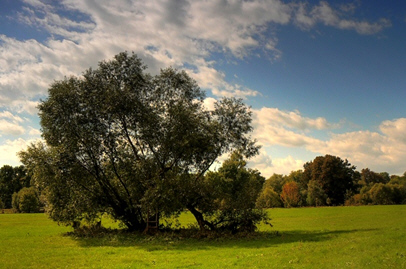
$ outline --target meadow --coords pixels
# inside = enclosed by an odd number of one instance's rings
[[[272,209],[268,211],[272,219],[273,227],[262,225],[257,234],[245,237],[207,238],[183,238],[181,234],[169,233],[153,236],[136,234],[112,233],[97,237],[77,237],[68,234],[70,228],[59,226],[50,220],[43,214],[0,214],[0,268],[406,268],[406,204],[396,206],[374,206]],[[180,219],[182,226],[194,222],[191,214],[183,214]]]

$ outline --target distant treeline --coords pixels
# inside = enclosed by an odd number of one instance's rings
[[[375,205],[406,204],[406,171],[402,176],[394,175],[390,175],[386,172],[378,173],[364,167],[359,173],[347,160],[343,160],[338,157],[329,155],[317,157],[312,161],[305,164],[303,170],[293,171],[288,175],[275,174],[265,181],[262,191],[257,201],[257,206],[262,208],[283,207],[318,206],[351,205]]]
[[[35,187],[31,185],[31,176],[28,174],[26,169],[23,165],[19,166],[13,167],[9,165],[5,165],[0,168],[0,209],[8,209],[13,208],[17,212],[39,212],[41,207],[40,197],[39,193]]]
[[[258,197],[256,204],[258,208],[289,207],[316,206],[359,205],[375,205],[406,204],[406,171],[402,176],[390,175],[386,172],[377,173],[367,168],[363,168],[360,172],[346,160],[330,155],[316,157],[313,161],[305,164],[303,170],[292,171],[289,175],[274,174],[266,180]],[[7,208],[12,208],[17,212],[39,212],[41,208],[46,202],[35,186],[31,186],[31,178],[23,165],[14,167],[5,164],[0,170],[0,209]]]

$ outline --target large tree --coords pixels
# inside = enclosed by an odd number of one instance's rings
[[[351,165],[348,161],[332,155],[317,156],[313,161],[309,162],[304,165],[304,170],[302,179],[302,183],[307,185],[312,180],[316,181],[321,188],[323,189],[329,200],[330,204],[335,205],[344,204],[346,192],[354,190],[354,184],[358,179],[355,170],[355,166]]]
[[[203,106],[205,94],[185,72],[167,68],[154,77],[145,72],[146,67],[135,54],[119,53],[113,60],[100,62],[97,69],[89,69],[80,77],[70,77],[54,83],[49,90],[49,97],[39,104],[42,133],[45,142],[33,145],[20,154],[21,160],[33,173],[38,189],[47,192],[50,214],[53,219],[67,224],[77,222],[84,218],[95,219],[100,213],[107,212],[124,223],[130,230],[141,230],[145,228],[148,215],[152,212],[171,216],[186,207],[192,211],[197,210],[190,201],[189,190],[201,188],[205,173],[219,156],[237,149],[247,158],[258,153],[258,147],[248,134],[252,131],[250,110],[240,99],[226,98],[218,101],[211,112]]]

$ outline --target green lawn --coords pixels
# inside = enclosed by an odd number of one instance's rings
[[[75,238],[65,234],[71,229],[59,226],[42,214],[0,214],[0,268],[406,268],[406,206],[392,206],[342,207],[320,208],[277,209],[269,210],[274,228],[263,225],[260,230],[261,236],[243,239],[224,239],[220,238],[202,239],[188,239],[165,235],[160,237],[134,235],[112,234],[99,238]],[[189,214],[181,215],[181,222],[185,225],[193,220]]]

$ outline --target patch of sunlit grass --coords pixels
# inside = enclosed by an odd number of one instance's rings
[[[0,268],[177,268],[319,268],[406,268],[406,206],[392,206],[344,207],[273,209],[269,210],[272,220],[273,227],[262,225],[256,235],[219,237],[190,237],[177,233],[163,233],[158,236],[154,236],[110,230],[101,236],[95,237],[88,236],[80,237],[66,234],[72,229],[58,225],[50,220],[43,214],[0,214]],[[194,222],[193,216],[186,213],[180,216],[180,224],[185,227]],[[119,225],[112,220],[104,218],[102,222],[105,227],[115,229]]]

